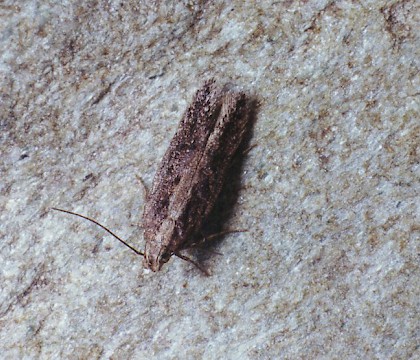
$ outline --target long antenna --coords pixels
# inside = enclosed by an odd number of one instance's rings
[[[123,244],[134,252],[139,255],[144,256],[144,253],[136,249],[130,245],[110,230],[95,220],[86,216],[73,212],[53,207],[51,209],[62,212],[77,216],[81,218],[85,219],[97,225],[106,231]]]

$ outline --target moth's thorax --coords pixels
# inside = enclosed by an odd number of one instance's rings
[[[175,226],[175,221],[171,219],[165,219],[157,230],[153,231],[146,229],[144,236],[146,242],[144,254],[144,267],[155,272],[160,270],[163,264],[167,262],[173,254],[173,250],[170,248],[177,236]]]

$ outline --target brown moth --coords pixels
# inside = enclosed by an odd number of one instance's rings
[[[179,253],[182,250],[187,249],[194,244],[203,222],[211,211],[219,194],[226,176],[226,173],[250,123],[250,113],[249,104],[244,93],[231,91],[216,86],[214,79],[209,79],[196,93],[191,104],[185,113],[156,173],[151,190],[147,197],[142,220],[145,242],[145,249],[144,253],[135,249],[95,220],[66,210],[54,209],[82,217],[100,226],[138,254],[144,255],[144,267],[156,272],[174,255],[193,263],[203,271],[207,273],[199,264]]]

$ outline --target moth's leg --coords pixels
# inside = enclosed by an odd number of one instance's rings
[[[248,154],[252,149],[258,146],[257,144],[253,144],[242,151],[242,156],[244,156]]]
[[[205,236],[203,236],[204,241],[212,240],[212,239],[231,233],[235,233],[246,232],[249,230],[243,229],[239,229],[235,230],[227,230]]]
[[[149,191],[144,181],[139,175],[135,175],[138,181],[143,189],[143,193],[144,197],[143,207],[141,212],[144,212],[144,207],[147,200],[148,199]],[[131,224],[131,226],[139,227],[142,228],[142,223],[138,223],[134,224]]]
[[[175,252],[174,255],[183,260],[191,263],[198,268],[201,272],[207,276],[210,276],[210,274],[208,270],[203,267],[198,263],[190,258],[183,255],[178,252]]]
[[[249,230],[242,229],[238,229],[240,230],[227,230],[220,232],[212,234],[206,236],[202,234],[200,240],[186,245],[184,248],[185,249],[199,248],[203,249],[205,245],[208,241],[221,236],[231,233],[243,232],[247,232]],[[222,253],[206,248],[205,247],[205,251],[218,255],[223,255]]]
[[[201,234],[201,237],[199,241],[192,243],[187,246],[187,248],[197,247],[201,247],[210,240],[212,240],[216,238],[230,233],[235,233],[246,232],[249,230],[243,229],[239,229],[235,230],[227,230],[212,234],[208,235]]]
[[[203,235],[200,241],[198,242],[191,243],[184,247],[183,248],[183,249],[187,249],[203,247],[203,244],[208,240],[210,240],[223,235],[231,233],[243,232],[247,232],[249,230],[242,229],[238,229],[240,230],[227,230],[206,236]],[[210,274],[207,269],[206,269],[200,265],[200,264],[188,257],[183,255],[178,252],[174,252],[174,255],[186,261],[191,263],[195,266],[203,273],[207,276],[210,276]],[[218,255],[222,255],[221,253],[211,250],[207,249],[205,250]]]
[[[141,185],[143,189],[144,200],[142,210],[142,214],[144,211],[144,207],[149,196],[149,190],[143,179],[143,178],[138,175],[136,175],[136,177],[138,181]],[[142,224],[140,224],[140,227],[142,227]]]
[[[144,193],[145,202],[148,199],[149,191],[143,179],[138,175],[136,175],[136,177],[139,182],[142,186]]]
[[[188,250],[191,249],[200,249],[204,251],[215,255],[219,255],[222,256],[223,254],[217,251],[207,248],[205,248],[204,244],[206,243],[206,239],[204,238],[203,238],[198,242],[196,242],[189,245],[183,248],[184,249]]]

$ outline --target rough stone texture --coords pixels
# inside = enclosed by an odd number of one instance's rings
[[[420,357],[419,185],[419,57],[419,3],[415,1],[188,1],[29,2],[3,1],[0,5],[0,152],[0,347],[3,358],[50,359],[309,359],[412,359]],[[141,249],[142,233],[137,227],[145,197],[135,175],[141,175],[148,185],[192,95],[204,79],[215,76],[221,82],[229,82],[258,97],[260,103],[251,143],[259,144],[243,160],[237,197],[224,228],[248,228],[250,232],[226,236],[216,247],[224,256],[209,255],[205,263],[214,275],[207,278],[189,264],[173,258],[159,274],[143,272],[141,260],[100,229],[82,220],[48,210],[53,205],[92,216]]]

